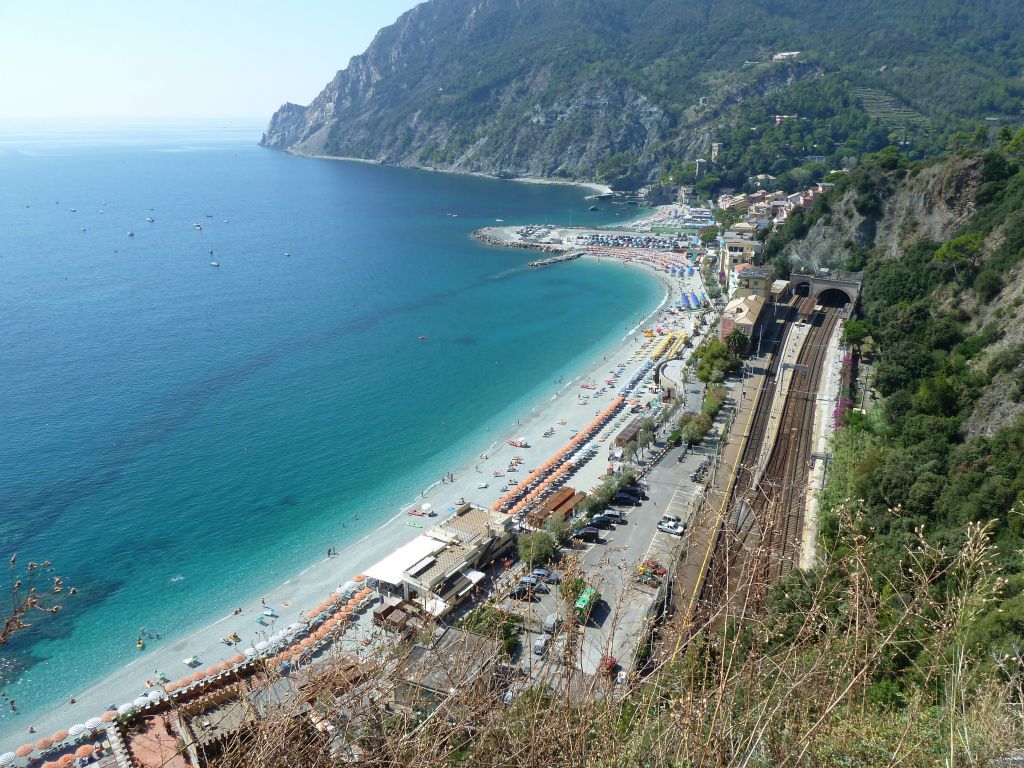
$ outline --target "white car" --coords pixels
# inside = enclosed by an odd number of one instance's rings
[[[662,521],[658,523],[657,528],[658,530],[672,535],[681,536],[685,533],[685,528],[678,523]]]

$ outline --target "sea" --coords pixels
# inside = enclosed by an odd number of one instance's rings
[[[17,702],[17,714],[0,701],[0,733],[26,728],[32,717],[135,658],[134,640],[140,625],[169,638],[188,632],[307,567],[331,544],[340,549],[389,518],[444,472],[465,463],[550,391],[558,377],[571,377],[658,305],[664,291],[658,279],[635,270],[583,261],[539,270],[525,267],[536,253],[487,247],[470,237],[474,229],[499,222],[607,225],[625,221],[635,210],[611,205],[590,213],[584,187],[520,183],[351,162],[298,158],[257,146],[261,126],[249,123],[9,126],[0,135],[0,556],[47,562],[78,592],[58,615],[37,616],[0,651],[0,692]]]

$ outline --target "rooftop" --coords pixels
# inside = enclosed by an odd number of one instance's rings
[[[726,306],[723,314],[732,317],[737,324],[754,325],[762,312],[765,302],[764,297],[759,295],[751,295],[733,299]]]

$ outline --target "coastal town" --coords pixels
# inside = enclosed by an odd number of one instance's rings
[[[665,297],[658,310],[627,330],[621,343],[578,379],[554,382],[552,400],[523,416],[469,465],[449,473],[384,526],[407,531],[405,543],[390,552],[364,540],[360,553],[334,552],[289,584],[174,645],[145,670],[129,667],[115,680],[81,694],[33,728],[34,736],[3,758],[5,766],[136,765],[203,766],[243,740],[261,718],[284,716],[327,739],[336,753],[355,755],[361,725],[357,702],[419,717],[437,711],[458,691],[491,692],[509,703],[538,686],[567,695],[598,698],[624,695],[654,660],[667,658],[731,598],[721,573],[756,565],[732,560],[723,565],[722,538],[730,530],[761,539],[761,547],[750,547],[776,574],[815,560],[814,492],[821,484],[827,442],[846,373],[839,331],[859,288],[856,276],[815,274],[776,279],[769,266],[759,266],[758,216],[784,217],[788,205],[808,205],[821,186],[797,198],[755,194],[742,201],[747,216],[722,233],[711,210],[682,204],[661,206],[626,227],[612,229],[546,225],[490,227],[474,234],[486,244],[542,252],[527,268],[567,270],[580,258],[653,273],[664,283]],[[777,521],[769,530],[747,523],[761,506]],[[756,489],[769,482],[786,491],[783,497],[758,496]],[[788,393],[810,389],[816,397],[794,400]],[[779,463],[778,452],[796,456]]]

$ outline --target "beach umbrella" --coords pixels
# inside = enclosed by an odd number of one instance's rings
[[[63,741],[69,736],[69,731],[65,729],[61,729],[52,734],[50,738],[53,743],[58,743]]]
[[[181,686],[176,683],[169,683],[164,685],[164,690],[168,693],[173,693],[178,690]]]
[[[301,654],[304,650],[303,646],[296,644],[289,649],[291,653],[296,654]]]
[[[365,581],[366,577],[365,575],[361,574],[354,577],[353,576],[353,581],[357,582],[357,583]]]
[[[250,647],[245,649],[244,653],[247,658],[251,658],[257,655],[257,651],[254,647]]]
[[[90,729],[84,724],[76,724],[71,727],[68,731],[70,736],[76,738],[80,736]]]
[[[117,717],[117,712],[114,710],[106,710],[101,716],[101,721],[105,723],[109,723],[114,721]],[[191,680],[188,681],[191,682]]]
[[[206,675],[210,677],[215,677],[220,674],[221,670],[219,666],[215,665],[216,666],[212,666],[206,670]]]
[[[84,744],[79,746],[74,755],[78,758],[87,758],[91,756],[96,749],[90,744]]]
[[[63,754],[57,761],[58,766],[62,768],[66,768],[74,763],[76,758],[71,754]]]
[[[52,739],[48,738],[42,738],[35,743],[35,748],[40,751],[44,751],[48,749],[53,745]]]
[[[24,744],[17,749],[15,753],[17,757],[25,757],[31,754],[35,750],[35,746],[32,744]]]
[[[61,768],[57,762],[51,761],[47,761],[42,764],[41,768]]]
[[[199,682],[205,679],[206,673],[202,671],[196,671],[191,677],[194,682]]]
[[[163,689],[157,688],[149,692],[146,697],[150,703],[157,703],[166,698],[167,694]]]
[[[102,723],[101,719],[97,717],[94,717],[86,720],[85,724],[88,729],[93,730],[97,729],[101,727]]]
[[[9,752],[0,754],[0,766],[9,766],[13,764],[16,760],[18,756],[13,752]]]
[[[227,661],[223,661],[218,664],[219,669],[225,671],[230,670],[232,666],[231,662]]]
[[[184,688],[189,686],[193,681],[191,676],[186,676],[179,680],[176,684],[178,688]]]
[[[239,653],[231,657],[230,662],[232,664],[239,664],[245,662],[246,658],[243,654]]]
[[[135,710],[136,706],[131,703],[126,703],[119,706],[116,711],[118,715],[124,715]]]
[[[333,593],[327,598],[326,602],[331,605],[335,604],[340,601],[341,597],[338,593]]]
[[[302,648],[307,648],[313,645],[314,641],[312,638],[306,638],[301,640],[299,644]]]
[[[259,641],[254,647],[256,651],[261,651],[265,650],[269,647],[269,643],[266,641]]]
[[[146,706],[150,703],[148,698],[144,696],[141,696],[134,699],[132,703],[133,707],[142,708]]]

